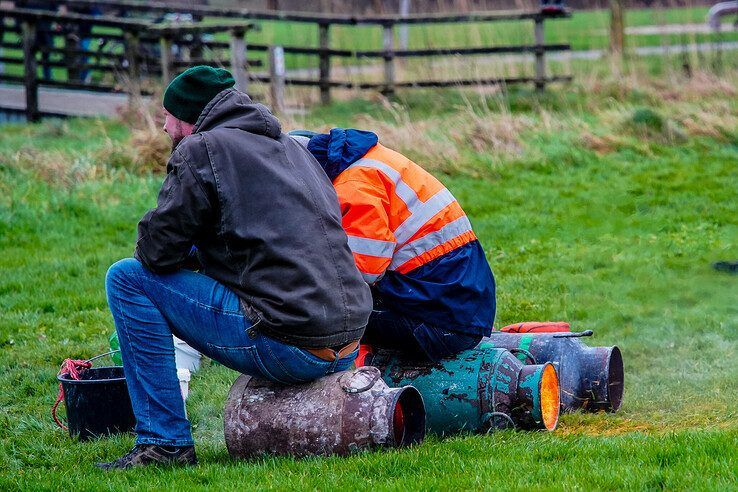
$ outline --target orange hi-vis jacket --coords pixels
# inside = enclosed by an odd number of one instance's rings
[[[389,270],[404,274],[476,239],[469,220],[453,195],[432,175],[404,156],[377,143],[362,157],[349,166],[335,178],[334,183],[341,207],[343,224],[357,266],[367,283],[374,284]]]
[[[334,185],[341,206],[342,221],[355,262],[365,281],[370,284],[376,313],[390,312],[419,327],[418,323],[469,336],[490,335],[496,311],[495,281],[484,250],[472,230],[469,220],[454,197],[437,179],[404,156],[381,145],[376,134],[366,130],[334,128],[326,134],[298,131],[291,134],[304,144]]]

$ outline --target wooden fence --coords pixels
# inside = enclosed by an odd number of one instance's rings
[[[272,96],[277,97],[283,92],[279,85],[318,87],[322,103],[329,103],[332,88],[376,90],[389,95],[399,88],[531,83],[541,90],[550,82],[571,80],[570,76],[547,75],[545,57],[548,52],[570,50],[569,44],[544,44],[544,21],[570,16],[570,12],[546,13],[537,11],[489,12],[447,15],[427,15],[358,17],[206,7],[176,8],[178,13],[190,14],[196,19],[208,18],[208,22],[168,23],[158,24],[150,17],[172,12],[173,8],[163,3],[118,1],[63,0],[53,3],[66,5],[69,10],[93,7],[103,10],[98,16],[24,9],[0,9],[0,47],[9,52],[0,58],[0,63],[24,65],[23,76],[0,73],[0,80],[24,83],[26,90],[28,120],[38,119],[37,89],[39,84],[97,91],[123,91],[133,94],[147,93],[154,84],[168,83],[175,71],[191,65],[204,64],[227,66],[232,70],[240,89],[246,90],[249,79],[272,84]],[[534,44],[423,49],[397,49],[394,43],[396,26],[403,24],[494,22],[512,20],[533,22]],[[534,76],[438,80],[397,81],[395,73],[395,60],[422,57],[512,54],[529,53],[536,59]],[[259,27],[253,23],[264,20],[285,21],[314,24],[318,32],[318,47],[290,46],[278,47],[247,43],[247,31]],[[336,25],[375,25],[383,30],[383,48],[379,50],[343,50],[330,48],[330,27]],[[331,76],[332,58],[383,60],[383,80],[379,82],[336,80]],[[317,78],[288,76],[284,71],[282,54],[310,55],[317,58]],[[256,72],[262,61],[246,57],[251,52],[269,52],[269,72]],[[66,71],[66,80],[56,77],[38,77],[39,65],[47,67],[46,75],[55,68]],[[107,77],[108,82],[89,82],[80,75],[92,70]],[[228,33],[229,41],[203,40],[202,35],[208,33]],[[83,37],[95,40],[94,47],[82,46]],[[185,56],[172,57],[175,45]],[[104,49],[112,44],[118,49]],[[273,101],[274,106],[281,106],[280,101]]]

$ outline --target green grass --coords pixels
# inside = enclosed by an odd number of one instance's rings
[[[638,433],[612,437],[564,436],[502,432],[493,436],[456,438],[441,442],[433,438],[415,449],[364,454],[347,458],[283,459],[260,459],[246,464],[230,461],[222,446],[205,445],[200,450],[201,465],[193,469],[155,469],[108,473],[92,470],[96,456],[114,454],[124,447],[123,439],[113,439],[77,446],[73,466],[54,467],[71,457],[70,444],[62,439],[49,439],[36,443],[35,451],[41,455],[27,458],[22,473],[16,470],[0,478],[2,488],[44,489],[190,490],[194,489],[239,490],[249,489],[306,490],[342,488],[377,490],[560,490],[578,488],[589,490],[655,489],[678,490],[730,490],[736,487],[734,453],[726,452],[738,446],[737,432],[684,431],[655,438]]]
[[[630,489],[725,490],[737,488],[738,419],[735,355],[738,351],[738,277],[713,271],[711,261],[738,259],[738,200],[738,136],[733,123],[738,115],[737,99],[716,91],[704,95],[695,84],[680,84],[681,100],[666,100],[647,85],[634,90],[604,83],[597,88],[573,86],[569,90],[538,97],[524,90],[465,106],[472,94],[410,92],[403,99],[410,123],[392,123],[392,112],[369,101],[354,100],[315,110],[302,124],[310,128],[332,123],[367,126],[367,113],[391,126],[381,133],[388,138],[403,125],[416,124],[454,135],[475,113],[483,124],[531,119],[531,124],[513,133],[520,146],[519,152],[505,155],[472,146],[483,132],[504,131],[494,126],[459,136],[457,161],[434,167],[468,213],[498,280],[498,326],[524,320],[568,320],[575,329],[594,329],[590,344],[619,344],[624,354],[626,380],[623,408],[616,414],[565,414],[554,434],[512,432],[429,440],[413,449],[368,453],[347,458],[307,459],[270,458],[243,463],[229,460],[222,435],[222,406],[235,373],[209,363],[192,379],[188,408],[202,465],[185,471],[164,469],[105,474],[92,468],[94,461],[118,457],[133,443],[129,435],[78,444],[54,426],[48,413],[57,391],[54,375],[65,357],[85,358],[104,351],[113,325],[105,300],[103,281],[109,264],[132,253],[138,218],[154,204],[161,176],[138,176],[95,160],[103,134],[124,142],[128,131],[119,123],[92,120],[4,126],[0,138],[0,421],[0,489],[235,489],[249,488],[296,489],[363,488],[394,489]],[[60,182],[38,162],[64,158],[70,167],[102,166],[97,176]],[[689,129],[685,117],[722,118],[727,128],[711,137]],[[401,149],[427,165],[421,146],[409,140]],[[604,149],[583,136],[589,133],[610,139]],[[36,152],[37,161],[15,159],[17,152]],[[675,137],[663,129],[670,124],[680,129]]]

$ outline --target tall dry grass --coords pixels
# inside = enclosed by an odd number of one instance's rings
[[[504,87],[472,89],[460,87],[452,98],[449,91],[427,91],[422,111],[378,95],[373,100],[377,112],[339,116],[351,126],[376,131],[382,143],[406,155],[429,170],[450,174],[462,172],[477,175],[496,166],[529,161],[545,162],[548,158],[540,148],[539,141],[559,139],[563,145],[579,146],[601,154],[614,152],[624,147],[650,153],[649,146],[680,144],[693,137],[707,137],[726,142],[736,142],[738,138],[738,70],[719,74],[697,71],[688,77],[677,71],[658,77],[648,75],[646,70],[632,69],[616,76],[600,71],[578,78],[573,84],[550,89],[543,95]],[[92,138],[100,141],[99,145],[73,152],[25,147],[11,156],[10,165],[33,171],[44,180],[70,187],[82,181],[115,176],[117,172],[141,174],[162,172],[170,154],[170,141],[160,128],[163,117],[157,101],[141,101],[120,113],[119,119],[130,131],[123,141],[109,136],[103,123]],[[280,117],[284,128],[310,128],[317,131],[327,131],[334,125],[329,119],[333,109],[328,108],[319,124],[311,114]],[[48,124],[45,131],[64,133],[64,127]],[[475,168],[468,163],[486,161],[484,169]],[[437,116],[432,109],[436,103],[439,109]]]
[[[29,147],[25,147],[10,156],[7,161],[8,165],[24,172],[30,172],[37,178],[50,184],[66,189],[70,188],[81,182],[92,180],[103,179],[110,177],[110,169],[96,161],[92,155],[83,153],[74,155],[58,150],[42,150]]]
[[[461,92],[461,102],[450,113],[444,105],[445,92],[428,92],[428,98],[438,98],[441,115],[411,118],[411,110],[397,102],[382,98],[377,99],[388,117],[368,114],[356,115],[351,123],[357,127],[375,131],[384,144],[403,153],[428,169],[447,173],[464,172],[478,175],[478,170],[470,169],[467,163],[475,158],[471,154],[483,155],[492,164],[546,159],[535,142],[548,138],[556,139],[600,153],[610,153],[626,147],[650,154],[652,145],[679,145],[694,137],[707,137],[734,143],[738,137],[738,107],[736,103],[738,72],[727,72],[720,76],[708,71],[693,72],[690,78],[676,71],[663,77],[650,76],[643,70],[632,69],[616,76],[598,73],[579,79],[571,85],[551,90],[545,95],[510,93],[504,88],[472,90],[466,89]],[[526,110],[516,110],[514,99],[526,98]]]
[[[100,158],[107,158],[113,163],[118,164],[136,173],[163,172],[171,152],[171,143],[169,138],[162,130],[164,115],[157,98],[153,97],[147,100],[141,99],[133,101],[119,113],[119,119],[130,128],[130,135],[127,142],[119,143],[109,141],[106,147],[107,155],[101,155]]]
[[[74,149],[44,149],[31,144],[23,146],[5,158],[4,163],[23,172],[28,172],[45,182],[63,188],[71,188],[80,183],[92,180],[114,179],[124,173],[143,174],[163,172],[171,151],[170,140],[162,130],[159,121],[163,121],[163,117],[156,105],[142,101],[121,112],[118,118],[129,130],[128,138],[119,141],[109,135],[106,124],[101,121],[94,128],[87,137],[90,144]],[[70,131],[67,122],[56,120],[48,120],[36,130],[38,137],[57,137],[62,140]]]

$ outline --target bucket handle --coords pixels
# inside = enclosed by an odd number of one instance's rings
[[[94,356],[89,359],[85,360],[85,362],[90,362],[115,353],[120,352],[120,349],[116,349],[105,353]]]

